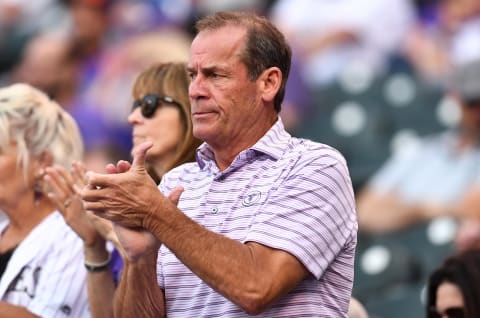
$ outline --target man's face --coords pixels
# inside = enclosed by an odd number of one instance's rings
[[[213,147],[223,147],[233,143],[244,143],[251,134],[249,131],[257,120],[263,105],[260,97],[257,81],[248,80],[246,65],[239,59],[244,47],[246,35],[245,29],[238,27],[228,26],[215,30],[200,31],[192,43],[188,67],[191,79],[189,90],[189,95],[191,103],[193,127],[193,134],[198,138],[207,142]]]

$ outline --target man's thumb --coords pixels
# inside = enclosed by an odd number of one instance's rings
[[[131,169],[136,170],[144,170],[145,168],[145,159],[147,151],[153,146],[153,143],[150,141],[140,144],[138,147],[137,146],[133,154],[133,160]]]

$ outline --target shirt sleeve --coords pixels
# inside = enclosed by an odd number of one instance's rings
[[[250,231],[245,241],[254,241],[272,248],[284,250],[295,256],[318,280],[329,265],[337,256],[347,249],[353,254],[356,241],[357,224],[352,186],[344,160],[340,159],[339,156],[322,156],[301,164],[297,164],[290,174],[273,193],[269,194],[268,200],[256,215]]]

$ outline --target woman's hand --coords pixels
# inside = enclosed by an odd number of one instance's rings
[[[49,187],[48,196],[55,204],[67,223],[80,237],[84,242],[87,247],[97,245],[103,241],[108,240],[116,241],[118,244],[111,222],[107,220],[101,219],[89,212],[85,211],[82,201],[76,190],[85,187],[85,176],[86,170],[83,164],[79,162],[75,162],[72,166],[71,173],[61,166],[48,167],[44,178]]]

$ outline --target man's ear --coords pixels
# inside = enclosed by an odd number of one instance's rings
[[[280,88],[282,81],[282,74],[281,70],[277,67],[270,67],[263,71],[259,78],[260,88],[262,92],[261,97],[264,102],[273,102],[276,95]]]

